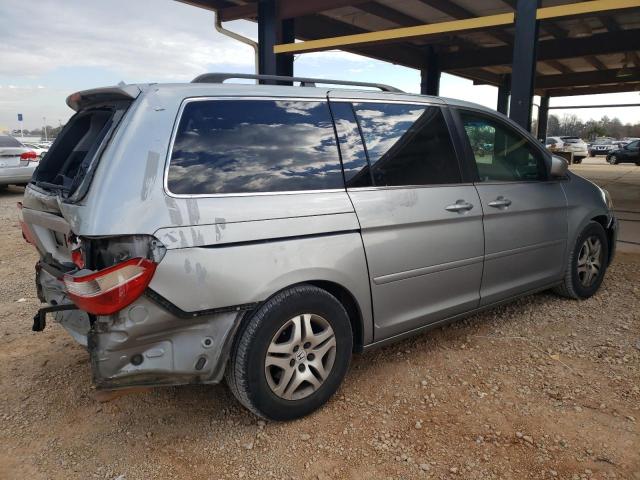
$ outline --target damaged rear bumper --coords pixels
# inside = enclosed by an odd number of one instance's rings
[[[149,290],[132,304],[115,314],[107,316],[90,316],[70,303],[55,272],[49,272],[40,266],[36,275],[40,300],[51,305],[40,310],[36,318],[49,313],[81,344],[88,348],[91,360],[93,380],[98,389],[116,389],[137,386],[163,386],[198,383],[209,384],[218,383],[222,379],[231,348],[234,335],[244,314],[255,306],[249,305],[192,313],[182,311]]]
[[[180,318],[144,295],[133,304],[114,315],[96,318],[88,334],[88,344],[91,360],[94,384],[100,389],[113,389],[137,386],[163,386],[196,383],[217,383],[222,379],[231,347],[233,337],[245,310],[236,310],[199,316],[190,319]]]

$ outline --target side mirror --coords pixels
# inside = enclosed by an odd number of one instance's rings
[[[552,178],[561,178],[565,177],[568,171],[568,162],[563,158],[552,154],[551,159],[551,163],[550,174]]]

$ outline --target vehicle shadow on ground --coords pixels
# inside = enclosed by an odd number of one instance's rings
[[[6,186],[4,187],[0,186],[0,197],[5,197],[18,195],[22,196],[24,193],[25,187],[16,186],[10,185],[11,186]]]

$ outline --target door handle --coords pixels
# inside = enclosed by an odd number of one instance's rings
[[[511,200],[508,199],[502,196],[498,196],[494,201],[488,203],[489,206],[496,208],[504,208],[508,207],[512,204]]]
[[[469,203],[464,200],[457,200],[455,204],[450,205],[444,208],[448,211],[453,212],[463,213],[473,208],[473,204]]]

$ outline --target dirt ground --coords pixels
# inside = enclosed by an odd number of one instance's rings
[[[187,478],[388,479],[431,478],[498,479],[552,478],[573,479],[640,479],[640,255],[621,252],[608,273],[600,293],[585,302],[574,302],[544,292],[394,345],[355,357],[344,385],[324,409],[304,419],[288,423],[263,423],[238,405],[224,386],[194,386],[158,389],[100,403],[95,398],[86,350],[75,344],[59,325],[50,323],[42,334],[31,332],[31,319],[38,307],[33,281],[34,249],[21,239],[15,207],[22,190],[12,189],[0,195],[0,479],[114,479]]]

